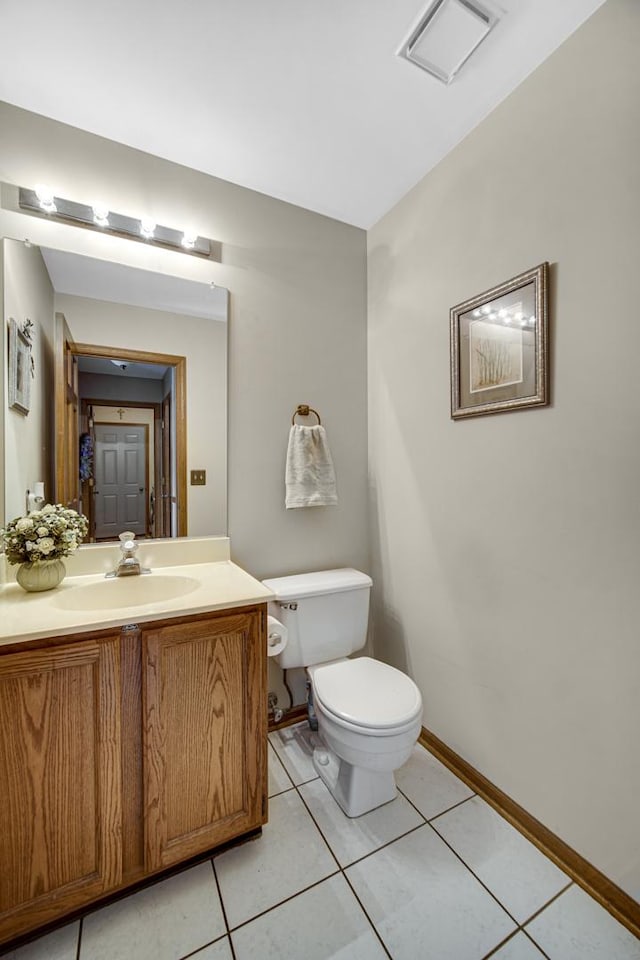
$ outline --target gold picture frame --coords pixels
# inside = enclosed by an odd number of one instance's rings
[[[521,409],[548,404],[548,263],[544,262],[489,290],[451,308],[450,315],[451,417],[457,419]]]

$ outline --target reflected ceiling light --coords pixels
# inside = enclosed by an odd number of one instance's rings
[[[94,223],[95,222],[98,226],[103,227],[109,226],[109,209],[104,203],[97,203],[92,206]]]
[[[140,235],[146,239],[151,239],[154,235],[156,227],[156,222],[149,218],[143,218],[140,222]]]
[[[111,359],[111,362],[122,370],[125,371],[128,365],[126,361],[115,359]]]
[[[54,195],[52,189],[45,185],[40,184],[35,187],[35,194],[40,208],[49,214],[58,212],[54,200]]]
[[[461,68],[499,20],[499,15],[479,0],[435,0],[429,7],[417,27],[401,47],[397,54],[449,85]]]
[[[35,190],[18,187],[18,204],[22,210],[40,216],[44,213],[56,220],[70,224],[77,225],[126,238],[221,262],[221,243],[202,236],[191,230],[183,231],[157,224],[149,218],[135,218],[109,210],[105,204],[97,203],[92,206],[55,196],[50,188],[40,185]]]

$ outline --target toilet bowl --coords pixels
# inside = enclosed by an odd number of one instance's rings
[[[368,657],[354,658],[309,667],[307,671],[311,680],[319,735],[323,744],[314,750],[313,761],[315,769],[347,816],[356,817],[394,799],[397,793],[394,772],[409,759],[420,732],[422,717],[422,703],[419,691],[409,677],[392,667]]]
[[[410,756],[421,729],[422,702],[419,690],[410,678],[397,669],[368,657],[347,658],[364,647],[367,634],[369,599],[372,582],[367,575],[349,567],[267,580],[263,584],[275,594],[268,613],[286,625],[288,644],[276,658],[283,669],[305,667],[310,681],[320,743],[313,753],[314,768],[348,817],[357,817],[393,799],[396,795],[394,773]]]

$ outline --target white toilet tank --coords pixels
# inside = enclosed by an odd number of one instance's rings
[[[337,569],[265,580],[264,585],[275,594],[276,601],[269,604],[269,614],[281,621],[288,629],[288,644],[276,658],[283,669],[309,666],[344,657],[362,648],[366,642],[371,578],[365,574],[352,568]]]

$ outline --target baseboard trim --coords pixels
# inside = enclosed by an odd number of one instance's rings
[[[283,712],[283,716],[279,722],[274,722],[270,713],[268,724],[268,733],[299,722],[307,717],[307,705],[303,704],[289,708]]]
[[[540,822],[426,728],[422,727],[419,742],[547,856],[636,936],[640,938],[640,905],[630,896]]]

